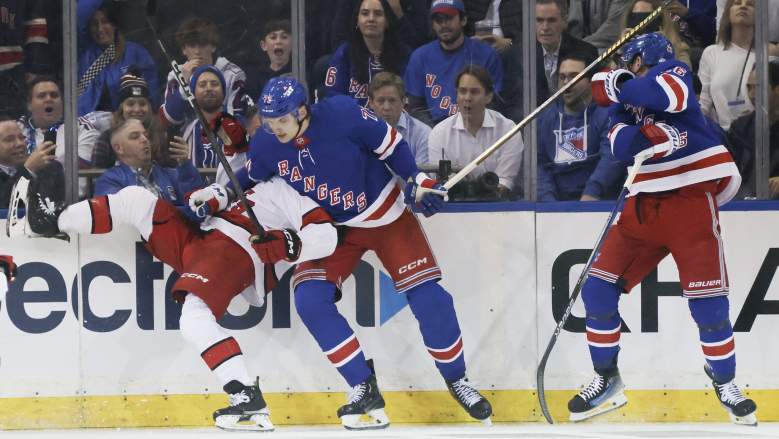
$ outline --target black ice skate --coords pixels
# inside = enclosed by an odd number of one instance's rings
[[[446,382],[450,393],[454,398],[468,413],[472,417],[480,421],[486,425],[491,425],[492,407],[488,400],[482,396],[465,377],[452,382]]]
[[[725,408],[729,415],[732,422],[736,424],[756,426],[758,422],[755,413],[756,409],[756,405],[754,401],[745,397],[733,380],[721,384],[716,381],[710,368],[707,363],[704,367],[705,372],[712,381],[712,385],[721,404]]]
[[[341,421],[344,428],[351,430],[383,429],[389,426],[389,420],[384,410],[385,404],[384,400],[378,388],[375,374],[371,374],[365,381],[353,387],[349,393],[347,403],[338,409],[337,414]]]
[[[55,238],[62,239],[66,241],[70,240],[68,235],[60,231],[57,223],[59,216],[66,206],[64,203],[54,200],[46,194],[35,191],[31,186],[31,180],[22,174],[12,190],[9,204],[8,217],[6,225],[6,234],[10,237],[17,237],[21,236]],[[21,209],[26,209],[26,215],[21,217]]]
[[[224,390],[228,394],[230,406],[214,411],[213,416],[216,426],[224,430],[245,431],[261,431],[265,432],[274,431],[275,427],[271,422],[269,416],[269,410],[260,390],[258,381],[252,386],[246,386],[238,381],[234,380],[224,386]]]
[[[624,385],[617,369],[612,372],[602,375],[596,371],[595,376],[589,385],[571,399],[568,404],[568,408],[570,413],[570,421],[577,422],[611,411],[623,406],[627,403],[627,399],[624,393]]]

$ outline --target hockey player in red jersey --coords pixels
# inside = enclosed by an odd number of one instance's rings
[[[735,383],[735,347],[732,327],[729,319],[728,284],[718,217],[720,205],[728,202],[738,190],[741,178],[731,156],[722,144],[720,136],[709,128],[692,91],[692,73],[687,65],[674,59],[672,45],[660,33],[649,33],[636,38],[624,47],[621,59],[622,68],[596,74],[592,79],[593,97],[599,104],[610,107],[611,125],[609,136],[614,154],[620,160],[630,162],[636,157],[646,158],[637,174],[618,222],[611,227],[583,286],[582,295],[586,312],[586,336],[595,373],[591,383],[571,399],[568,405],[571,421],[579,421],[616,409],[627,402],[617,364],[621,326],[618,304],[621,294],[629,292],[670,253],[677,264],[684,297],[688,299],[690,313],[698,327],[701,345],[706,362],[704,370],[711,380],[717,397],[735,423],[756,425],[756,403],[744,397]]]
[[[0,294],[5,294],[7,291],[11,282],[15,279],[16,273],[16,265],[13,260],[13,256],[0,255]]]
[[[328,214],[309,199],[300,195],[278,178],[257,185],[245,194],[254,212],[266,230],[266,239],[258,243],[250,243],[249,237],[258,233],[239,202],[229,203],[227,190],[215,184],[191,193],[189,206],[204,219],[200,226],[186,219],[172,204],[140,186],[129,186],[116,193],[79,202],[63,209],[41,193],[29,193],[26,226],[30,234],[64,238],[66,233],[104,234],[125,223],[138,230],[151,253],[178,272],[180,276],[171,289],[174,299],[183,305],[179,322],[182,335],[189,344],[194,347],[222,385],[231,405],[213,413],[216,426],[229,430],[273,431],[274,427],[258,384],[251,379],[237,341],[226,333],[217,323],[234,297],[240,295],[253,305],[262,306],[266,295],[292,263],[325,257],[335,249],[338,237]]]

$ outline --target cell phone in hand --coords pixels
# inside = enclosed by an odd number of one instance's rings
[[[54,130],[48,130],[44,132],[43,141],[45,142],[49,142],[56,143],[57,132]]]

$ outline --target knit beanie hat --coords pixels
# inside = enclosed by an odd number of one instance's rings
[[[132,73],[126,73],[121,77],[119,91],[119,104],[121,105],[127,98],[136,97],[141,97],[149,99],[149,90],[147,82],[143,78]]]
[[[226,82],[223,75],[219,69],[212,65],[207,64],[199,67],[194,70],[191,77],[190,84],[190,89],[194,93],[199,76],[206,72],[210,72],[216,75],[221,85],[223,94],[227,96]]]

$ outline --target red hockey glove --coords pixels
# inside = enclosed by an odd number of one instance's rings
[[[674,127],[664,123],[659,122],[652,124],[647,124],[640,127],[640,131],[649,141],[652,146],[638,153],[636,156],[641,155],[651,160],[666,157],[672,154],[679,149],[685,146],[686,142],[683,141],[681,133]]]
[[[235,154],[248,151],[248,138],[246,130],[238,119],[231,115],[223,112],[218,115],[210,124],[212,131],[221,139],[224,146],[225,155],[229,157]],[[205,139],[205,132],[203,131],[204,142],[207,143],[207,139]]]
[[[626,69],[618,69],[614,70],[605,70],[594,74],[591,81],[592,95],[593,99],[598,105],[607,107],[614,103],[619,103],[619,98],[620,88],[625,81],[635,78],[635,75]]]
[[[15,279],[17,271],[17,267],[13,260],[13,256],[0,255],[0,269],[6,277],[9,283]]]
[[[296,232],[290,229],[285,229],[281,230],[272,230],[266,231],[265,235],[261,237],[254,235],[250,237],[250,241],[253,248],[262,262],[268,264],[273,264],[282,260],[293,262],[299,258],[302,247],[302,243],[300,238]]]

